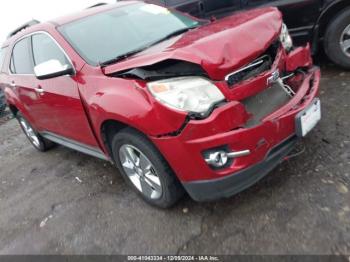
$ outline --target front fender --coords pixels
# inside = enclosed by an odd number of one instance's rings
[[[166,107],[157,102],[147,90],[144,83],[133,80],[119,79],[121,78],[99,77],[101,78],[89,79],[84,83],[94,83],[93,85],[89,84],[80,87],[80,91],[88,112],[91,122],[96,133],[102,142],[100,131],[104,122],[110,120],[116,120],[134,128],[149,136],[160,136],[174,132],[182,127],[187,117],[187,113],[173,110]]]

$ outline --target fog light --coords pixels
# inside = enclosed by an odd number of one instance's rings
[[[216,151],[218,152],[213,152],[208,154],[205,158],[205,161],[208,162],[206,163],[215,167],[222,167],[226,165],[229,159],[227,153],[224,151]]]
[[[231,164],[235,158],[243,157],[248,155],[251,153],[250,150],[236,151],[229,151],[229,150],[228,146],[225,146],[221,147],[209,150],[203,153],[204,158],[207,164],[211,166],[212,168],[217,169],[224,168]]]

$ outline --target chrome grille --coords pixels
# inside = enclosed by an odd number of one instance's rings
[[[271,69],[273,63],[277,55],[278,49],[280,46],[280,42],[275,42],[277,43],[272,44],[269,49],[265,52],[265,54],[260,57],[249,64],[230,74],[226,76],[225,80],[226,80],[230,88],[232,88],[237,84],[245,80],[247,80],[264,72],[270,69]]]

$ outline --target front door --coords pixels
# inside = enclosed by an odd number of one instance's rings
[[[43,126],[50,126],[54,121],[55,130],[47,130],[64,137],[86,145],[97,147],[97,143],[91,128],[81,100],[75,76],[66,75],[44,80],[36,80],[36,87],[41,98],[42,106],[44,112],[41,114]],[[36,66],[51,60],[59,61],[63,65],[68,65],[73,66],[70,60],[63,50],[54,39],[53,37],[46,33],[37,33],[32,36],[32,45],[34,64]]]

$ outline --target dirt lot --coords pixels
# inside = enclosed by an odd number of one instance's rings
[[[283,163],[272,173],[252,188],[232,198],[212,203],[199,204],[186,197],[172,210],[159,210],[146,205],[128,188],[115,170],[110,164],[61,147],[44,154],[35,151],[21,132],[15,120],[0,120],[0,254],[177,254],[328,254],[350,254],[350,74],[328,65],[323,70],[322,88],[323,116],[322,123],[303,142],[307,149],[303,155]]]

